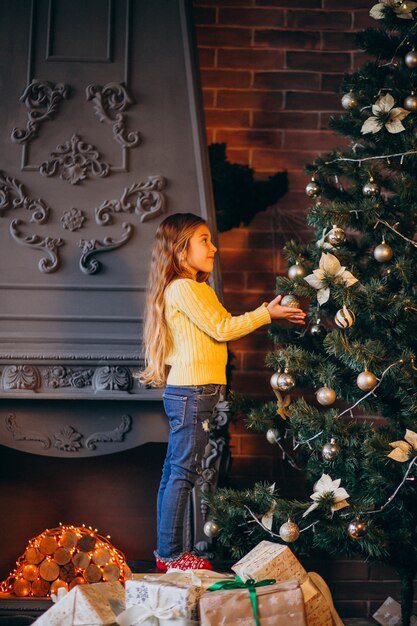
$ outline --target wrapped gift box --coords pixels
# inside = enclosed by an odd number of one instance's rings
[[[323,584],[327,590],[330,597],[330,601],[333,607],[330,592],[324,580],[315,573],[311,573],[301,585],[304,601],[308,626],[333,626],[337,621],[334,622],[328,598],[322,594]]]
[[[123,626],[129,626],[140,620],[140,624],[144,626],[153,626],[157,623],[165,624],[165,620],[182,620],[179,625],[194,623],[198,623],[198,602],[203,593],[216,582],[229,579],[229,576],[206,570],[198,570],[184,571],[171,569],[166,574],[141,577],[134,575],[132,580],[126,581],[126,610],[118,616],[117,623]]]
[[[303,595],[297,580],[292,580],[256,588],[258,612],[260,626],[306,626],[306,621]],[[200,610],[201,626],[250,626],[255,625],[255,619],[248,589],[235,589],[231,590],[222,590],[205,593],[200,600]]]
[[[244,581],[252,578],[256,581],[273,578],[279,581],[294,579],[301,583],[307,578],[307,573],[293,553],[287,546],[267,541],[262,541],[239,561],[231,567],[240,577]]]
[[[37,626],[116,626],[116,614],[124,609],[125,599],[125,592],[123,586],[120,582],[101,582],[101,583],[81,585],[75,587],[33,623]]]
[[[401,616],[401,605],[391,597],[388,597],[378,610],[372,615],[376,622],[377,622],[383,626],[400,626],[402,621]],[[417,616],[411,616],[410,625],[413,626],[417,626]]]

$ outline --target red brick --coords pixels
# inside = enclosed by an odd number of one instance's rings
[[[258,232],[252,229],[249,232],[248,247],[251,249],[272,249],[274,244],[274,238],[272,233],[268,232]]]
[[[216,93],[215,90],[203,89],[203,98],[204,106],[207,107],[213,107],[215,103],[215,97]]]
[[[271,300],[274,294],[276,279],[276,273],[272,271],[270,272],[252,272],[248,273],[247,280],[247,289],[255,289],[270,293]]]
[[[328,9],[347,9],[347,10],[368,8],[368,13],[370,5],[369,0],[324,0],[323,8]]]
[[[241,272],[237,271],[233,271],[229,272],[225,271],[222,274],[223,285],[225,289],[228,288],[239,288],[243,289],[246,288],[245,279],[245,274]]]
[[[232,6],[248,6],[254,4],[254,0],[193,0],[193,4],[196,5]]]
[[[275,111],[281,109],[283,105],[283,98],[282,94],[277,92],[262,91],[235,90],[231,91],[219,90],[218,95],[217,104],[218,108],[243,109],[256,110]]]
[[[231,450],[232,456],[236,456],[240,454],[240,439],[242,439],[238,436],[231,436],[230,440],[229,441],[229,445]]]
[[[289,191],[280,201],[280,210],[284,211],[285,210],[293,211],[301,214],[305,213],[307,207],[311,205],[311,199],[306,196],[305,192]],[[313,162],[314,158],[313,160],[310,153],[310,158],[302,158],[305,153],[298,153],[299,155],[297,162],[302,169],[305,164]],[[298,223],[298,220],[295,221]]]
[[[287,67],[291,69],[310,70],[321,72],[329,72],[348,71],[351,64],[351,58],[349,53],[345,53],[305,52],[291,51],[287,53]]]
[[[306,162],[311,162],[316,158],[317,154],[316,152],[302,151],[287,151],[283,154],[273,150],[266,150],[254,149],[253,154],[252,163],[255,170],[257,169],[265,171],[278,171],[284,169],[290,169],[303,167]]]
[[[199,62],[200,68],[205,68],[214,67],[215,61],[215,51],[207,48],[199,48],[198,50]]]
[[[341,107],[336,110],[337,111],[331,112],[325,112],[321,113],[320,118],[321,116],[320,123],[320,129],[327,130],[329,127],[329,122],[330,118],[335,116],[339,116],[342,114]]]
[[[259,307],[262,303],[271,300],[270,293],[250,291],[246,290],[245,292],[240,291],[230,291],[226,290],[224,295],[225,307],[234,315],[239,315],[248,311],[251,311]]]
[[[379,564],[370,564],[370,573],[369,578],[374,581],[381,580],[398,580],[398,575],[395,570],[387,565],[378,563]]]
[[[214,142],[214,131],[210,129],[206,129],[206,139],[207,145],[209,145]]]
[[[269,376],[263,372],[234,372],[232,389],[236,392],[255,396],[270,397],[271,391],[269,381]]]
[[[301,145],[308,148],[319,150],[327,150],[329,151],[340,144],[340,136],[336,135],[330,131],[326,132],[308,131],[303,132],[291,131],[286,131],[284,134],[284,148],[293,149],[298,147]]]
[[[239,163],[245,165],[250,165],[250,150],[248,149],[228,148],[227,153],[228,158],[232,162]]]
[[[205,119],[207,127],[222,128],[240,128],[249,126],[249,112],[245,111],[241,111],[209,110],[205,109]]]
[[[382,604],[388,595],[395,596],[399,596],[400,587],[399,582],[388,581],[390,582],[380,581],[376,582],[368,581],[365,586],[362,581],[335,581],[332,586],[334,600],[348,600],[352,598],[356,600],[380,600]]]
[[[236,477],[245,476],[250,476],[253,484],[254,471],[256,474],[256,480],[268,480],[272,475],[273,462],[271,458],[263,457],[254,459],[253,457],[247,456],[235,456],[232,461],[231,474]]]
[[[274,148],[280,149],[282,145],[282,131],[267,131],[245,130],[229,130],[223,131],[219,130],[216,134],[216,142],[225,143],[231,148],[244,146],[249,147]]]
[[[251,76],[250,72],[241,71],[225,70],[216,69],[206,70],[202,69],[201,74],[202,85],[205,87],[226,87],[230,88],[249,87],[251,80]]]
[[[266,327],[265,325],[264,329],[260,329],[238,340],[233,342],[230,347],[232,351],[249,350],[260,350],[267,351],[271,350],[271,339],[267,333]]]
[[[361,10],[353,12],[353,27],[352,25],[353,30],[361,30],[370,27],[375,26],[375,20],[369,16],[369,7],[365,10]]]
[[[357,48],[355,41],[356,41],[356,33],[336,32],[323,32],[323,50],[341,50],[345,51],[352,50],[356,50]]]
[[[257,460],[260,456],[267,457],[276,457],[277,451],[276,444],[272,445],[267,441],[265,435],[247,435],[245,436],[241,436],[240,449],[242,455],[253,455]]]
[[[328,110],[332,111],[338,108],[340,104],[340,99],[339,95],[335,94],[319,92],[318,93],[306,92],[288,92],[286,96],[286,101],[285,108],[288,110],[297,110],[304,111],[302,110],[321,111]]]
[[[365,601],[335,601],[335,607],[338,613],[344,617],[342,618],[359,618],[370,617],[372,613],[369,613],[368,608],[368,603]],[[366,624],[362,621],[361,623]]]
[[[343,74],[322,74],[322,91],[329,91],[339,93],[339,97],[341,98],[340,89],[343,77]]]
[[[220,9],[219,16],[219,23],[230,24],[242,26],[274,26],[278,27],[284,25],[284,11],[280,10],[256,9],[244,8],[246,9],[229,8],[231,9]]]
[[[255,112],[253,116],[253,121],[252,126],[255,128],[284,128],[282,129],[291,128],[314,129],[319,127],[319,113],[277,112],[278,113],[264,112]]]
[[[284,7],[294,8],[294,0],[255,0],[255,4],[259,6],[275,6],[279,8]],[[322,0],[297,0],[297,8],[322,8]]]
[[[198,45],[220,47],[250,47],[251,41],[251,35],[250,30],[239,28],[225,28],[221,26],[199,26],[197,29],[197,39]]]
[[[243,352],[242,355],[242,370],[267,370],[265,363],[265,359],[266,355],[262,352]]]
[[[287,13],[287,26],[290,28],[296,28],[318,30],[330,29],[331,30],[339,30],[350,29],[352,21],[351,13],[338,11],[293,11],[289,10]]]
[[[238,268],[241,270],[255,270],[272,271],[272,260],[270,257],[258,254],[258,255],[251,254],[246,250],[241,251],[239,250],[224,250],[221,254],[221,268],[227,270],[232,270]]]
[[[371,57],[363,52],[355,52],[351,54],[353,58],[352,66],[352,70],[360,69],[363,65],[371,60]]]
[[[254,87],[257,88],[282,89],[295,89],[318,90],[320,86],[320,76],[317,74],[302,72],[289,72],[285,71],[277,72],[269,71],[271,72],[255,72],[254,77]]]
[[[292,170],[291,172],[288,172],[289,188],[293,191],[305,191],[305,188],[311,177],[309,176],[303,171]],[[290,130],[286,132],[291,132]],[[295,134],[296,136],[296,131]]]
[[[206,24],[214,24],[216,21],[216,8],[201,7],[195,6],[193,9],[194,22],[199,25]]]
[[[306,50],[311,49],[320,49],[320,35],[317,31],[316,33],[301,31],[275,30],[255,30],[255,45],[271,48],[276,48],[285,50],[290,49]]]
[[[249,235],[249,232],[247,228],[235,228],[223,233],[219,233],[219,245],[221,250],[228,249],[237,249],[248,248],[247,244]]]
[[[275,69],[283,67],[284,59],[284,54],[282,51],[270,50],[262,50],[252,49],[250,50],[219,50],[218,62],[218,66],[226,68],[253,69]]]

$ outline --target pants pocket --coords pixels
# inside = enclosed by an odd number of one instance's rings
[[[166,394],[164,394],[163,399],[164,409],[169,419],[169,424],[171,431],[175,432],[183,426],[185,417],[187,398],[186,396],[181,396]]]
[[[198,394],[199,397],[211,397],[216,395],[219,391],[220,385],[214,384],[206,384],[208,385],[203,385],[201,388],[201,393]]]

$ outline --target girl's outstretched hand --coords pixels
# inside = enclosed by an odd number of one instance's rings
[[[283,295],[279,295],[266,306],[268,310],[272,319],[281,319],[286,320],[292,323],[297,324],[305,325],[305,321],[306,313],[301,309],[282,306],[280,304]]]

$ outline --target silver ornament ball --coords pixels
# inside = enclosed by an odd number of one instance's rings
[[[344,94],[341,100],[342,107],[346,110],[356,109],[359,105],[358,101],[356,97],[352,91],[348,92],[348,93]]]
[[[321,192],[321,188],[318,182],[313,179],[307,184],[307,185],[305,189],[307,196],[315,198],[315,197],[319,196]]]
[[[334,461],[340,452],[340,448],[337,443],[335,438],[331,438],[330,442],[324,443],[322,450],[322,458],[327,461]]]
[[[387,262],[391,259],[393,255],[393,251],[391,247],[387,244],[384,242],[375,247],[373,254],[375,259],[380,263]]]
[[[403,104],[404,108],[410,111],[417,111],[417,98],[414,94],[410,94],[410,95],[406,97]]]
[[[417,51],[413,50],[410,50],[406,55],[404,61],[408,68],[412,69],[417,67]]]
[[[358,387],[363,391],[370,391],[377,385],[378,381],[377,377],[373,373],[368,371],[369,370],[365,370],[359,374],[356,381]]]
[[[374,180],[370,180],[366,183],[365,183],[362,189],[363,195],[367,197],[373,197],[379,194],[380,190],[379,186]]]
[[[288,543],[296,541],[300,535],[300,530],[297,524],[289,520],[280,526],[279,533],[282,540]]]
[[[277,429],[271,428],[266,432],[266,437],[267,441],[271,444],[276,444],[278,440],[280,437],[279,432]]]
[[[282,373],[278,376],[277,380],[277,384],[278,390],[283,391],[288,391],[292,389],[295,385],[295,380],[293,376],[288,371],[284,371],[284,373]]]
[[[292,294],[291,294],[284,296],[281,300],[280,305],[292,308],[300,308],[300,303],[298,299]]]
[[[311,326],[310,331],[311,335],[314,336],[319,337],[323,337],[326,335],[327,331],[325,327],[317,321],[316,323]]]
[[[278,387],[278,378],[281,374],[283,372],[278,371],[278,372],[273,373],[270,379],[270,384],[272,388],[272,389],[276,390],[280,389]]]
[[[366,534],[367,529],[366,524],[363,520],[358,519],[350,522],[347,528],[348,533],[352,539],[359,539],[363,538]]]
[[[220,529],[218,525],[215,521],[211,520],[208,520],[204,525],[203,529],[204,533],[207,537],[212,538],[216,537],[219,533]]]
[[[301,265],[297,263],[288,268],[288,277],[292,280],[294,280],[298,278],[302,278],[307,275],[306,274],[306,269]]]
[[[338,227],[334,224],[331,230],[328,234],[327,237],[327,241],[333,246],[339,246],[345,242],[346,238],[346,237],[345,233],[343,229]]]
[[[334,319],[337,326],[341,328],[348,328],[352,326],[355,322],[355,316],[354,312],[350,310],[344,305],[343,308],[337,311]]]
[[[330,405],[334,403],[336,399],[336,394],[334,390],[325,385],[321,388],[317,390],[316,394],[317,400],[320,404],[326,406]]]

